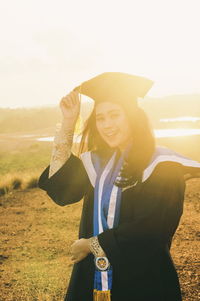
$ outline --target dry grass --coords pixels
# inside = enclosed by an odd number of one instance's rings
[[[16,191],[9,193],[5,196],[0,198],[0,213],[1,217],[0,224],[0,238],[1,242],[0,261],[1,278],[0,279],[0,300],[3,301],[37,301],[62,301],[64,296],[69,279],[72,267],[69,252],[71,243],[77,238],[77,234],[82,204],[79,203],[65,207],[60,207],[54,204],[44,192],[38,189],[32,189],[24,191]],[[199,260],[198,255],[200,234],[198,230],[200,206],[200,179],[192,179],[187,182],[184,213],[174,239],[171,252],[179,274],[184,301],[198,301],[198,264]]]
[[[8,301],[15,300],[61,300],[65,292],[65,288],[68,281],[71,269],[71,262],[69,256],[69,247],[74,239],[77,237],[77,229],[79,221],[81,204],[75,204],[66,208],[59,207],[53,204],[43,192],[37,189],[12,192],[1,198],[0,215],[1,213],[0,232],[1,245],[0,260],[1,277],[0,280],[0,301],[4,300]],[[69,220],[67,216],[71,217]]]
[[[37,187],[38,178],[40,174],[36,171],[30,172],[32,171],[28,172],[17,172],[9,173],[3,176],[0,181],[0,195],[3,195],[16,189],[22,189],[33,188]]]

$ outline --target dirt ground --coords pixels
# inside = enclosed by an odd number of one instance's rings
[[[70,259],[69,248],[71,244],[77,237],[78,227],[80,216],[82,202],[64,207],[60,207],[54,204],[44,192],[38,189],[12,192],[0,199],[0,301],[34,301],[38,300],[43,301],[62,301],[69,279],[72,266]],[[183,301],[195,301],[200,300],[200,290],[198,286],[199,281],[200,261],[200,230],[199,226],[200,206],[200,179],[190,179],[187,183],[185,197],[184,212],[172,244],[171,253],[180,279]]]

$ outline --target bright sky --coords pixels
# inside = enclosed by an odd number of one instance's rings
[[[0,80],[1,84],[0,93],[0,107],[16,107],[53,104],[58,104],[61,97],[69,93],[76,85],[100,73],[107,71],[119,71],[149,77],[155,81],[154,87],[149,92],[148,96],[163,96],[171,94],[200,93],[200,41],[199,37],[200,23],[199,13],[200,9],[200,0],[120,0],[53,0],[0,0]]]

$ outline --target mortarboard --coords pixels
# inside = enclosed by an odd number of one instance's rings
[[[152,86],[154,82],[146,78],[125,73],[117,72],[105,72],[84,82],[80,85],[73,89],[76,91],[91,98],[96,102],[108,101],[112,101],[121,103],[126,102],[131,102],[135,101],[136,102],[137,98],[143,98],[147,93]]]

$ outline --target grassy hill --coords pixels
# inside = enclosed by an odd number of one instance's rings
[[[7,109],[0,109],[0,133],[24,132],[29,132],[36,131],[40,129],[48,128],[54,126],[60,120],[61,116],[60,111],[58,107],[51,107],[47,108],[45,107],[43,108],[29,108]]]
[[[139,101],[140,105],[148,115],[152,123],[153,127],[157,127],[162,128],[166,126],[165,122],[160,124],[159,119],[164,118],[174,118],[184,116],[191,116],[200,117],[200,95],[173,95],[168,97],[158,98],[149,98],[147,97]],[[167,127],[180,127],[184,124],[183,126],[200,128],[200,123],[199,121],[195,123],[189,122],[187,123],[175,122],[168,124],[167,123]]]
[[[61,113],[58,105],[54,107],[30,108],[6,109],[0,108],[0,133],[24,132],[43,131],[44,129],[55,128],[55,124],[61,120]],[[139,105],[143,108],[148,115],[154,128],[163,127],[167,125],[159,122],[159,118],[170,118],[184,116],[200,116],[200,95],[175,95],[171,96],[162,98],[149,98],[147,97],[139,101]],[[91,110],[91,103],[84,102],[81,107],[81,116],[84,121]],[[188,123],[187,126],[200,127],[200,121],[195,123]],[[180,122],[176,123],[172,123],[168,126],[174,127],[177,126],[181,126]]]

